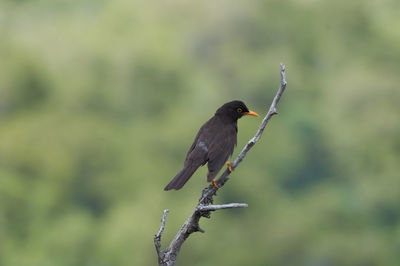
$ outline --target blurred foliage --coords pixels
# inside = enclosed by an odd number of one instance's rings
[[[163,209],[170,208],[163,244],[170,241],[191,211],[205,185],[206,168],[201,168],[180,192],[163,192],[163,188],[181,167],[187,150],[198,129],[220,105],[233,99],[240,99],[260,114],[265,114],[279,84],[279,62],[287,65],[288,88],[279,106],[280,115],[273,118],[260,142],[255,146],[217,197],[217,203],[248,202],[248,209],[220,211],[201,223],[207,234],[195,234],[184,244],[177,265],[398,265],[400,260],[400,104],[400,30],[400,2],[395,0],[320,1],[316,0],[286,1],[135,1],[13,0],[0,3],[0,265],[67,266],[156,265],[153,236],[158,230]],[[238,151],[255,132],[260,120],[245,117],[239,123]]]

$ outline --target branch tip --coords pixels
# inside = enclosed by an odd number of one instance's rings
[[[155,237],[158,237],[156,238],[160,239],[165,227],[166,217],[169,211],[168,209],[165,209],[163,215],[162,219],[161,220],[161,225],[159,230]]]
[[[235,208],[243,208],[248,207],[248,204],[242,203],[231,203],[227,204],[215,205],[211,205],[203,206],[205,205],[199,206],[198,206],[197,210],[200,211],[214,211],[222,209]]]

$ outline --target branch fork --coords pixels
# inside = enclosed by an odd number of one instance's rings
[[[159,265],[167,266],[171,266],[175,265],[176,259],[183,243],[193,232],[204,232],[199,225],[199,221],[201,217],[210,218],[210,212],[223,209],[234,208],[241,208],[248,207],[248,205],[244,203],[233,203],[217,205],[213,205],[213,197],[215,196],[218,189],[212,184],[203,189],[202,194],[197,204],[190,217],[185,222],[170,244],[168,248],[161,250],[161,236],[164,230],[168,210],[164,210],[160,228],[158,232],[154,237],[155,248],[157,252]],[[251,149],[260,138],[268,122],[272,116],[278,114],[276,107],[282,95],[286,88],[287,83],[286,80],[285,65],[281,63],[280,66],[280,72],[281,76],[280,87],[272,102],[268,112],[262,121],[259,128],[254,137],[250,139],[231,165],[231,169],[234,170],[244,158],[249,150]],[[227,168],[216,181],[216,184],[221,188],[229,179],[230,172]]]

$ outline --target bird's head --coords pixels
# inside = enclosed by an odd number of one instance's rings
[[[240,118],[245,115],[259,116],[258,114],[248,109],[246,105],[241,101],[235,100],[236,101],[229,102],[225,104],[218,109],[215,114],[217,116],[225,116],[230,118],[236,121]]]

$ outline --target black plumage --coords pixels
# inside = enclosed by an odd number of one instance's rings
[[[225,104],[218,109],[213,117],[202,126],[196,136],[194,141],[189,150],[185,159],[184,166],[181,170],[163,190],[179,189],[183,187],[183,186],[198,168],[208,162],[208,170],[207,181],[211,182],[232,154],[237,142],[237,120],[244,115],[248,115],[259,116],[254,112],[249,110],[242,101],[233,101]]]

